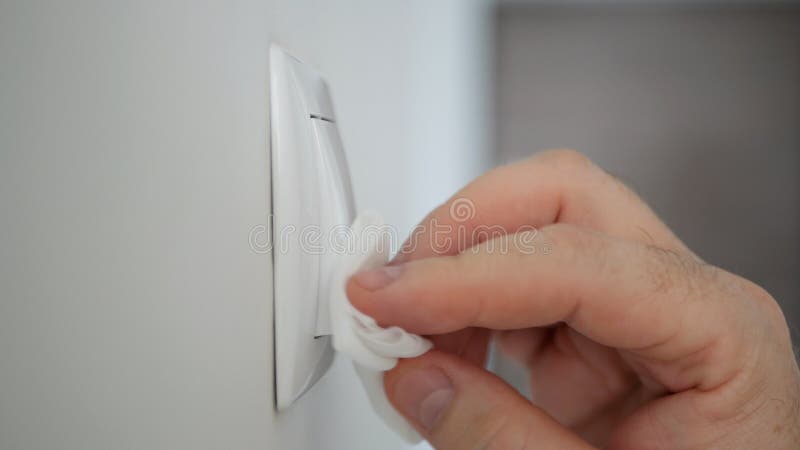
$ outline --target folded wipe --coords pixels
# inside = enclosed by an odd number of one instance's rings
[[[351,358],[374,410],[389,426],[409,442],[418,442],[422,439],[388,401],[383,386],[383,373],[396,365],[398,358],[416,357],[428,351],[432,346],[430,341],[397,327],[383,328],[377,325],[376,321],[352,306],[346,295],[345,286],[347,279],[356,272],[384,266],[389,258],[390,234],[385,232],[383,219],[377,212],[367,211],[357,216],[349,231],[348,240],[349,247],[343,256],[331,281],[330,313],[333,348]]]

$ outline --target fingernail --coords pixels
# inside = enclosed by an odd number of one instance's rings
[[[412,371],[402,376],[395,384],[395,401],[402,413],[415,420],[427,430],[432,429],[446,410],[454,395],[454,389],[449,378],[438,368],[429,367]]]
[[[375,269],[359,272],[352,277],[353,281],[364,289],[372,291],[384,288],[397,279],[402,273],[403,269],[403,265],[391,265]]]

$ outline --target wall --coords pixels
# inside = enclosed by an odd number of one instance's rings
[[[267,51],[269,42],[279,42],[321,70],[330,82],[353,175],[358,206],[379,208],[395,224],[408,229],[424,212],[485,166],[485,64],[487,22],[483,2],[386,2],[260,1],[225,2],[111,2],[5,1],[0,4],[0,339],[0,448],[297,449],[357,449],[398,448],[402,445],[373,417],[346,361],[338,360],[329,374],[288,413],[275,415],[273,404],[270,258],[249,251],[248,231],[265,221],[269,210]]]

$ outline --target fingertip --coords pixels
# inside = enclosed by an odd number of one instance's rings
[[[423,434],[435,448],[452,449],[471,448],[480,442],[482,448],[523,448],[532,434],[543,448],[553,448],[588,449],[590,446],[531,403],[500,378],[486,370],[455,356],[433,350],[419,357],[400,361],[395,368],[384,374],[384,386],[388,397],[393,406]]]
[[[358,272],[351,277],[352,281],[363,289],[369,291],[377,291],[385,288],[401,277],[404,271],[404,265],[387,265],[381,267]]]
[[[455,390],[451,379],[438,365],[430,363],[430,357],[423,356],[416,358],[400,360],[397,366],[384,374],[384,387],[387,397],[394,408],[404,416],[421,433],[426,434],[437,422],[454,396]]]
[[[456,279],[458,274],[454,273],[450,262],[434,258],[395,265],[388,265],[355,274],[347,281],[345,291],[352,305],[360,311],[372,317],[382,326],[398,326],[412,333],[421,334],[440,334],[455,331],[465,327],[461,322],[468,313],[456,308],[458,295],[462,287],[457,285]]]
[[[413,371],[429,368],[437,368],[445,373],[451,378],[455,379],[459,378],[459,368],[468,363],[460,357],[434,348],[427,352],[415,358],[403,358],[399,359],[397,365],[384,374],[384,382],[387,393],[390,397],[394,394],[395,383],[406,374]]]
[[[345,292],[347,297],[352,305],[361,312],[370,316],[374,316],[375,312],[373,306],[377,303],[371,300],[375,293],[365,289],[361,286],[356,278],[357,274],[350,277],[347,281],[345,287]]]
[[[413,372],[424,371],[431,369],[439,370],[451,377],[451,368],[453,363],[447,360],[454,357],[436,349],[433,349],[415,358],[405,358],[399,359],[397,365],[390,370],[384,373],[384,386],[387,396],[392,403],[397,407],[402,393],[398,391],[397,387],[398,382]]]
[[[397,313],[393,310],[397,308],[391,294],[387,295],[387,288],[401,275],[404,270],[403,266],[385,266],[378,268],[359,272],[351,276],[347,281],[345,288],[345,292],[351,304],[359,311],[375,319],[380,326],[399,325],[393,322],[392,317],[397,318]]]

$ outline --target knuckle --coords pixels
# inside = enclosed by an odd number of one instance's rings
[[[646,254],[642,259],[644,263],[642,267],[644,273],[654,292],[660,294],[675,293],[687,298],[695,294],[704,293],[710,284],[714,284],[717,276],[717,268],[704,263],[691,256],[680,253],[674,250],[652,245],[647,245],[643,247]]]
[[[748,298],[756,307],[767,324],[770,330],[777,333],[781,340],[791,342],[790,332],[784,312],[777,300],[764,288],[744,278],[737,277],[740,281],[742,288],[746,293]]]

